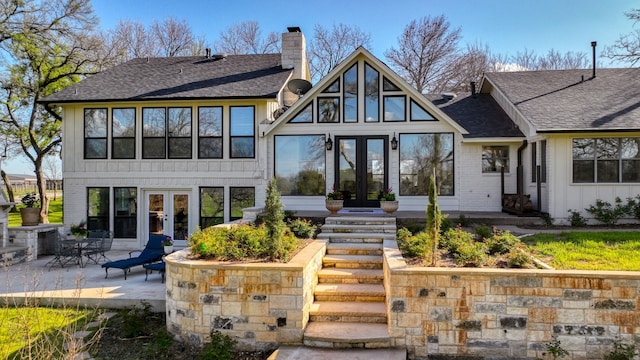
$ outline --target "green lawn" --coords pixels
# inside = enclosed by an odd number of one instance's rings
[[[615,270],[640,271],[640,232],[627,232],[608,231],[604,232],[565,232],[557,234],[538,234],[522,239],[529,247],[534,255],[556,269],[577,270]]]
[[[63,223],[62,208],[62,197],[58,196],[56,200],[51,200],[49,210],[49,223]],[[9,217],[9,227],[21,226],[21,220],[19,210],[14,212],[10,212]],[[21,204],[16,204],[18,209],[25,206]]]

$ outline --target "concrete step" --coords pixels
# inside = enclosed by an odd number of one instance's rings
[[[315,298],[315,301],[322,302],[326,301],[335,302],[385,302],[385,293],[384,286],[380,284],[331,284],[323,283],[316,286],[314,294]]]
[[[328,233],[322,232],[317,235],[317,239],[327,240],[339,243],[343,242],[364,243],[381,243],[385,240],[392,240],[396,238],[395,233],[374,233],[368,232],[364,233]]]
[[[311,305],[309,314],[310,316],[310,321],[343,322],[372,323],[387,324],[386,306],[384,302],[330,302],[316,301]]]
[[[388,348],[391,344],[391,338],[386,324],[374,324],[352,323],[344,322],[340,323],[330,322],[310,322],[305,329],[304,338],[304,345],[312,347],[335,348]],[[370,360],[376,358],[366,358]]]
[[[405,349],[362,349],[358,348],[350,349],[335,349],[298,346],[281,346],[275,350],[267,360],[298,360],[302,359],[309,360],[406,360],[407,356]]]
[[[395,224],[368,225],[350,224],[324,224],[321,228],[323,232],[346,233],[372,232],[389,233],[395,234],[397,229]]]
[[[319,283],[331,283],[335,284],[339,283],[346,284],[382,284],[384,277],[383,270],[379,269],[359,269],[337,268],[327,268],[319,270],[318,274],[318,279]]]
[[[388,224],[396,225],[396,217],[360,216],[331,216],[326,218],[325,219],[325,224],[337,224],[360,225],[390,225]]]
[[[329,255],[376,255],[381,256],[383,252],[383,248],[382,243],[328,243],[326,248]]]
[[[360,255],[326,255],[323,259],[323,267],[328,268],[337,268],[360,269],[382,269],[383,264],[383,260],[382,256]]]

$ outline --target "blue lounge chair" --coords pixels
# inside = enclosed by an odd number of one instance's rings
[[[167,236],[163,235],[150,235],[149,240],[145,247],[142,251],[134,251],[130,252],[130,258],[107,262],[101,266],[105,269],[106,274],[105,278],[108,278],[108,268],[118,268],[123,270],[125,279],[126,281],[127,273],[132,267],[160,261],[164,253],[163,242]],[[132,254],[136,252],[141,252],[138,256],[133,257]]]

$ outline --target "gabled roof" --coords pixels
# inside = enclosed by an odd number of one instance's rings
[[[592,70],[565,70],[486,73],[481,92],[489,92],[492,86],[505,96],[514,108],[539,132],[617,131],[640,130],[640,68],[628,68],[624,69],[597,69],[596,78],[592,78]]]
[[[44,103],[66,103],[96,101],[148,100],[234,98],[275,98],[293,71],[281,68],[281,54],[260,54],[258,55],[230,55],[225,58],[219,57],[205,58],[204,56],[188,57],[137,58],[94,75],[76,84],[41,100]]]
[[[467,93],[465,94],[460,94],[451,100],[446,99],[440,95],[427,95],[428,98],[445,113],[468,131],[468,134],[463,135],[464,139],[475,138],[505,138],[524,137],[524,135],[520,130],[492,97],[488,94],[477,94],[473,95]]]

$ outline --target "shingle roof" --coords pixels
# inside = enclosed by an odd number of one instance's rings
[[[464,138],[497,137],[523,137],[523,134],[514,123],[491,96],[487,94],[477,94],[474,96],[468,93],[459,95],[453,99],[448,101],[439,95],[431,95],[427,97],[450,117],[470,133],[464,135]]]
[[[257,55],[229,55],[225,59],[198,57],[137,58],[94,75],[74,85],[41,100],[45,103],[64,103],[86,101],[149,100],[166,99],[248,98],[273,98],[284,85],[293,70],[281,68],[281,54],[261,54]]]
[[[625,69],[597,69],[595,78],[591,78],[593,70],[567,70],[489,73],[484,76],[503,92],[510,102],[531,122],[538,132],[601,130],[640,130],[640,68],[627,68]]]

